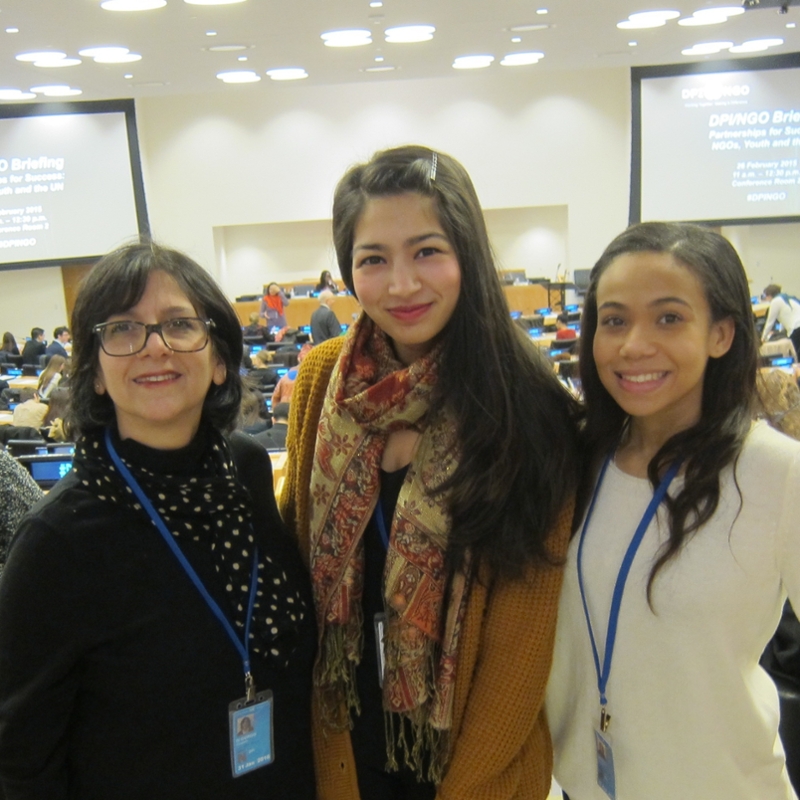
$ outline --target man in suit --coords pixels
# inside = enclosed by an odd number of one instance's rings
[[[286,439],[288,427],[289,403],[279,403],[272,410],[273,423],[272,427],[252,437],[268,449],[281,449],[285,448]]]
[[[35,326],[31,331],[31,335],[30,339],[26,341],[22,351],[22,363],[39,366],[39,360],[40,356],[45,354],[46,350],[46,346],[44,342],[44,329]]]
[[[58,355],[68,358],[69,354],[65,346],[71,341],[71,337],[69,329],[65,326],[61,326],[54,329],[53,340],[46,348],[46,352],[47,356]]]
[[[334,299],[334,294],[329,290],[325,290],[320,293],[319,298],[320,304],[318,308],[312,313],[310,322],[311,328],[311,332],[314,345],[317,345],[328,339],[341,335],[341,326],[335,314],[330,307]]]

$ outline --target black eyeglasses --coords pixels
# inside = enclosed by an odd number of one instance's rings
[[[167,320],[159,324],[147,324],[130,320],[111,321],[95,325],[92,330],[98,337],[103,350],[108,356],[119,357],[134,355],[144,350],[151,333],[158,333],[165,345],[174,352],[181,353],[199,352],[208,345],[210,328],[214,326],[213,320],[189,317],[181,317]]]

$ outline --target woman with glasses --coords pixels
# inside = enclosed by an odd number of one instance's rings
[[[73,314],[74,354],[71,413],[78,435],[73,470],[20,525],[0,588],[0,779],[9,798],[48,798],[182,800],[270,797],[314,798],[309,705],[315,626],[309,587],[294,544],[281,522],[273,495],[270,461],[261,447],[242,434],[225,435],[235,424],[242,394],[238,363],[242,347],[240,324],[228,301],[204,270],[181,253],[151,244],[132,244],[102,258],[85,281]],[[237,734],[245,717],[253,726],[246,736]]]

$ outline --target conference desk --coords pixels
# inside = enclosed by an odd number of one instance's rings
[[[548,306],[548,293],[545,285],[538,284],[504,285],[503,290],[510,311],[520,311],[524,317],[533,315],[537,310]],[[285,308],[285,314],[288,326],[292,328],[298,328],[304,325],[309,325],[312,313],[319,305],[319,299],[311,297],[296,297],[290,299],[290,303]],[[361,308],[356,298],[348,294],[340,294],[335,296],[331,307],[340,323],[349,325],[360,312]],[[243,326],[249,325],[249,314],[260,311],[261,301],[237,302],[233,304],[238,317]]]
[[[318,298],[308,297],[296,297],[290,299],[290,303],[283,309],[289,328],[297,328],[310,324],[311,316],[320,304]],[[340,294],[335,296],[331,308],[340,323],[349,325],[353,320],[353,314],[360,314],[360,306],[355,298],[351,295]],[[261,305],[261,300],[256,301],[238,302],[233,304],[242,326],[250,325],[250,315],[254,312],[259,312]]]
[[[11,425],[13,421],[13,412],[9,411],[0,411],[0,425]]]
[[[30,388],[37,389],[39,377],[34,376],[22,376],[0,375],[0,380],[4,380],[8,383],[9,387],[15,389]]]

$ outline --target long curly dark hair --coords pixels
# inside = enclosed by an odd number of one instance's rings
[[[720,498],[720,472],[737,459],[750,426],[756,406],[757,341],[748,283],[743,265],[733,246],[722,236],[702,226],[677,223],[648,222],[632,226],[613,240],[592,269],[581,321],[580,372],[586,407],[582,437],[589,456],[581,482],[580,507],[584,508],[596,477],[598,462],[618,443],[629,418],[601,383],[593,356],[593,345],[598,322],[597,289],[602,275],[616,258],[627,253],[643,252],[668,253],[693,273],[701,283],[714,321],[732,319],[735,330],[732,346],[722,357],[709,359],[704,376],[701,416],[695,425],[676,434],[666,441],[648,464],[648,477],[654,489],[673,460],[682,459],[685,476],[684,486],[678,494],[665,500],[669,517],[669,537],[654,563],[648,583],[648,600],[656,573],[681,549],[685,541],[713,516]]]

